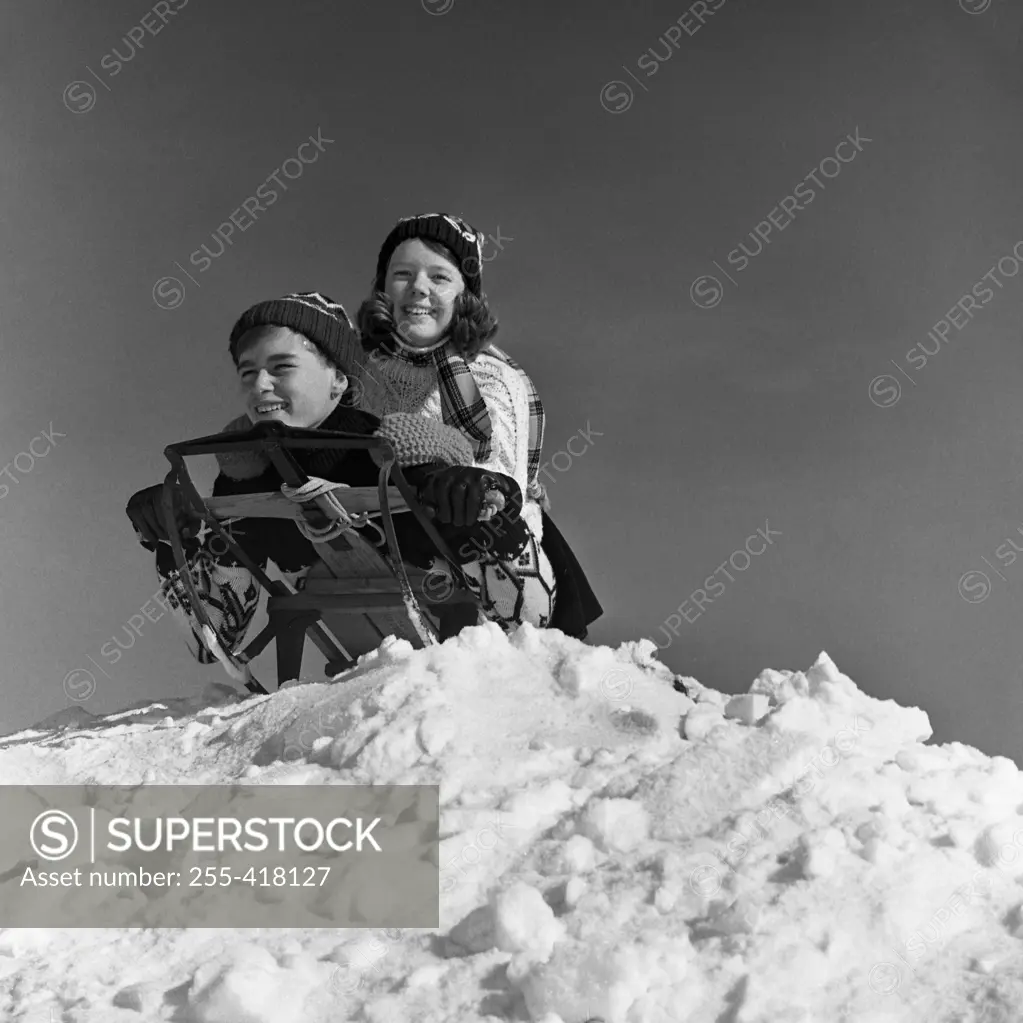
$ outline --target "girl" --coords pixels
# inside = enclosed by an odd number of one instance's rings
[[[529,548],[513,567],[483,553],[468,577],[479,586],[485,607],[492,604],[499,619],[539,621],[582,639],[602,611],[576,559],[548,515],[549,503],[538,477],[545,413],[532,381],[510,357],[491,342],[499,327],[481,287],[484,235],[456,216],[434,213],[400,219],[380,248],[371,296],[361,304],[358,315],[362,350],[353,353],[352,365],[358,380],[359,407],[372,413],[413,412],[458,428],[473,445],[475,464],[513,477],[524,494],[521,516],[531,532]]]

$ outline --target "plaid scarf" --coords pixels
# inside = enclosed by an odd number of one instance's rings
[[[444,422],[465,434],[473,444],[475,461],[488,461],[492,452],[492,426],[489,411],[467,364],[447,343],[429,353],[415,354],[398,345],[390,357],[417,366],[436,365]],[[529,428],[527,478],[527,496],[538,502],[545,510],[549,510],[550,504],[546,489],[538,478],[545,423],[545,413],[538,393],[531,379],[519,365],[501,349],[491,344],[484,352],[502,361],[520,374],[526,387],[529,400]]]

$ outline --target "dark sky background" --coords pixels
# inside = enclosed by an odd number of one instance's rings
[[[556,520],[573,543],[607,609],[593,642],[664,637],[661,624],[765,523],[781,536],[696,614],[661,656],[675,669],[725,691],[744,691],[763,667],[806,669],[823,648],[867,693],[927,709],[939,741],[958,740],[1020,760],[1023,725],[1023,561],[1010,566],[1002,544],[1023,533],[1020,475],[1023,276],[1009,257],[991,298],[923,364],[907,355],[945,314],[1023,239],[1021,9],[1005,0],[727,0],[700,25],[684,3],[609,4],[497,0],[168,1],[165,26],[145,3],[19,1],[0,13],[2,204],[0,303],[0,461],[16,479],[0,500],[0,640],[4,729],[22,727],[85,697],[82,668],[97,678],[86,709],[107,713],[142,698],[183,693],[223,672],[193,665],[170,618],[147,623],[116,665],[100,654],[157,589],[150,556],[137,546],[123,509],[129,494],[166,474],[165,444],[215,431],[241,410],[226,345],[232,321],[248,304],[292,290],[321,289],[354,311],[368,290],[379,244],[399,215],[450,210],[505,241],[483,273],[504,344],[534,378],[548,409],[547,458],[588,428],[591,442],[550,484]],[[333,141],[201,274],[188,259],[239,206],[317,130]],[[739,273],[727,257],[774,208],[814,171],[825,186]],[[816,168],[856,129],[869,143],[831,179]],[[723,281],[720,302],[695,304],[690,285],[705,274]]]

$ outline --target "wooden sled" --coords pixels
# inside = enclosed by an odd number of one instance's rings
[[[421,648],[480,620],[479,605],[462,572],[396,464],[394,452],[387,439],[329,431],[298,429],[269,421],[243,433],[218,434],[168,446],[164,452],[172,466],[164,486],[164,513],[178,569],[211,652],[252,692],[268,692],[252,675],[248,663],[275,640],[278,682],[299,677],[307,634],[325,656],[328,675],[342,673],[391,634]],[[295,592],[285,582],[270,580],[221,525],[222,520],[241,517],[305,520],[316,526],[344,517],[325,496],[300,504],[277,492],[204,498],[199,495],[185,465],[185,457],[239,451],[262,451],[290,487],[308,482],[289,451],[296,448],[367,449],[381,468],[377,487],[352,487],[332,492],[359,525],[324,543],[313,543],[320,558],[308,571],[302,590]],[[200,604],[176,529],[171,504],[174,488],[183,492],[194,509],[268,592],[268,625],[241,651],[226,650]],[[392,521],[393,514],[415,515],[447,564],[451,576],[409,568],[402,561]]]

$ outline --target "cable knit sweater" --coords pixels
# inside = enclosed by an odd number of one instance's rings
[[[527,390],[519,373],[503,361],[484,352],[469,364],[469,369],[489,410],[492,427],[492,455],[488,461],[475,463],[480,467],[504,473],[516,480],[524,496],[528,485],[529,407]],[[441,396],[435,366],[420,367],[365,352],[359,343],[353,343],[345,353],[345,363],[354,379],[350,381],[357,407],[380,417],[395,413],[414,413],[442,422]],[[526,499],[520,515],[537,539],[542,539],[542,515],[540,507],[534,500]]]

